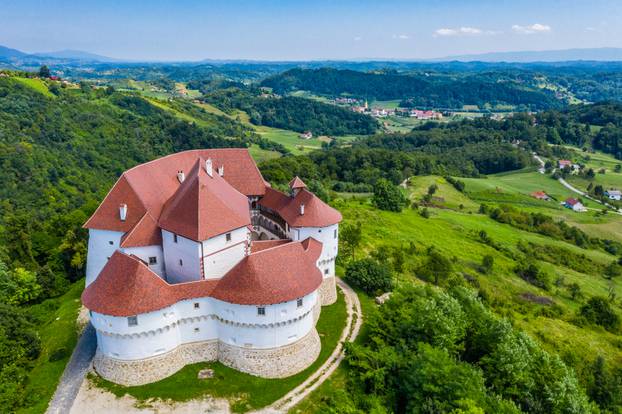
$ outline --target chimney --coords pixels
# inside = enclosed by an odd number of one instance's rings
[[[120,204],[119,209],[120,220],[123,221],[125,221],[127,216],[127,204]]]
[[[183,183],[185,179],[185,175],[182,169],[177,172],[177,178],[181,184],[182,183]]]
[[[218,169],[218,173],[222,178],[224,175],[224,165],[221,165]]]
[[[300,215],[304,215],[305,206],[303,202],[301,205],[300,203]]]
[[[211,177],[213,177],[213,171],[212,162],[211,158],[208,158],[205,162],[205,167],[207,174]]]

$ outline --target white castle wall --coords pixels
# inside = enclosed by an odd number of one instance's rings
[[[201,280],[200,250],[201,244],[177,234],[177,242],[174,241],[174,234],[166,230],[162,230],[163,249],[167,280],[170,283],[176,283]]]
[[[322,251],[320,256],[318,259],[318,267],[322,273],[324,278],[335,277],[335,260],[338,253],[338,224],[325,227],[310,227],[290,228],[290,234],[293,240],[304,240],[309,237],[312,237],[322,243]]]
[[[162,247],[158,245],[152,246],[131,247],[119,249],[123,252],[129,255],[134,255],[138,257],[143,261],[148,264],[149,268],[157,274],[163,279],[165,275],[164,263],[164,259]],[[156,257],[156,264],[150,264],[149,257]]]
[[[137,315],[138,325],[128,327],[128,318],[111,316],[92,312],[91,321],[97,332],[99,351],[103,356],[121,360],[135,360],[149,358],[169,352],[183,344],[217,339],[224,344],[251,349],[266,349],[284,346],[295,342],[304,337],[314,329],[313,310],[318,300],[318,293],[315,291],[304,297],[302,306],[298,308],[296,300],[273,305],[265,306],[265,316],[258,315],[257,306],[232,304],[211,298],[201,298],[182,301],[158,311]],[[200,304],[198,308],[194,308],[196,303]]]
[[[89,235],[87,259],[86,274],[86,284],[87,286],[95,280],[108,260],[119,247],[121,239],[124,233],[114,231],[93,229],[89,229]]]
[[[247,227],[242,227],[229,232],[231,240],[227,242],[226,237],[227,233],[216,236],[202,242],[202,248],[204,272],[204,278],[209,279],[218,278],[222,277],[244,257],[248,251],[248,247],[250,231]]]

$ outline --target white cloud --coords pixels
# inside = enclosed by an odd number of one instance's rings
[[[395,34],[391,37],[394,39],[406,40],[410,38],[411,37],[405,34],[401,34],[397,35]]]
[[[491,35],[495,35],[500,33],[492,30],[483,30],[479,28],[471,27],[466,27],[464,26],[459,28],[441,28],[436,30],[433,35],[435,37],[441,36],[445,37],[450,36],[470,36]]]
[[[520,34],[527,34],[546,33],[551,32],[552,28],[548,25],[537,23],[525,26],[517,25],[513,25],[512,28],[513,31]]]
[[[356,36],[352,39],[355,41],[361,41],[362,39],[362,37],[360,36]]]

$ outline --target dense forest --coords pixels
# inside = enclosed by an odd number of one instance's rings
[[[262,93],[257,89],[227,88],[204,95],[203,99],[225,111],[230,112],[235,109],[245,111],[253,124],[292,130],[299,132],[311,131],[314,135],[333,135],[337,136],[353,134],[360,135],[366,135],[374,133],[377,127],[376,121],[370,116],[356,113],[340,107],[302,98],[286,96],[280,97]]]
[[[460,108],[464,105],[476,105],[480,106],[506,104],[534,110],[561,107],[562,104],[551,92],[533,88],[515,81],[508,80],[504,82],[478,74],[467,76],[438,76],[432,77],[422,73],[410,75],[391,71],[368,73],[349,70],[340,70],[324,68],[312,70],[293,69],[266,79],[260,84],[272,88],[276,92],[282,94],[298,90],[303,90],[318,94],[331,96],[348,95],[365,99],[390,100],[400,99],[407,106],[442,108]]]

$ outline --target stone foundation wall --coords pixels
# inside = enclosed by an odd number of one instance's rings
[[[322,283],[319,289],[319,294],[322,306],[330,305],[336,302],[337,298],[336,284],[336,280],[334,276],[332,277],[328,277],[323,279]]]
[[[282,378],[293,375],[303,370],[313,363],[319,354],[321,346],[319,335],[314,327],[311,332],[301,339],[289,345],[277,348],[265,349],[252,349],[234,346],[217,341],[206,341],[181,345],[172,351],[152,358],[133,361],[119,360],[102,355],[98,350],[93,361],[94,368],[100,376],[112,382],[126,386],[135,386],[154,382],[170,376],[188,364],[200,362],[219,360],[225,365],[243,372],[266,378]]]
[[[220,342],[218,352],[218,358],[223,364],[240,371],[266,378],[284,378],[295,374],[303,370],[312,364],[318,356],[321,348],[320,339],[317,331],[314,327],[311,332],[301,339],[289,345],[277,348],[267,349],[250,349],[233,346]]]
[[[141,385],[154,382],[172,375],[188,364],[204,361],[216,360],[218,355],[218,341],[206,341],[181,345],[168,353],[146,359],[131,361],[114,359],[101,354],[98,349],[93,361],[94,368],[100,376],[112,382],[127,386]]]

